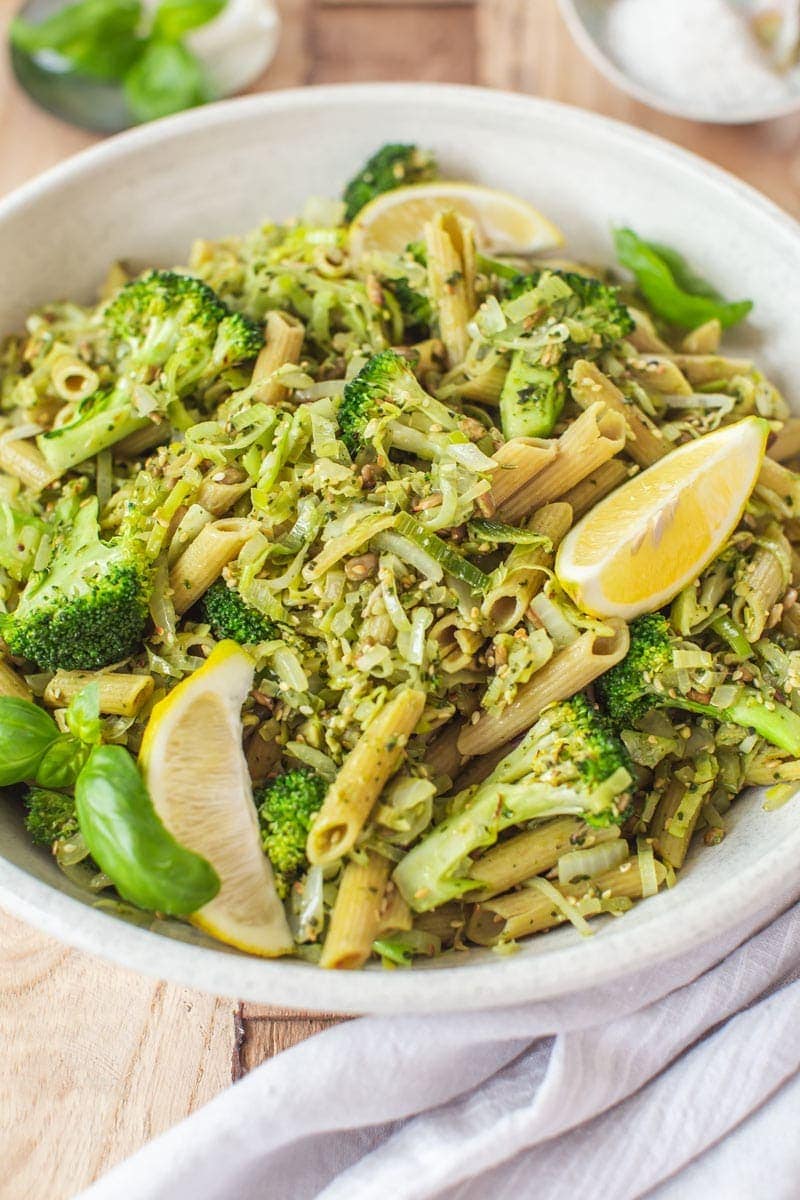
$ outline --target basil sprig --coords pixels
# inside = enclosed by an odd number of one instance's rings
[[[214,19],[224,8],[227,0],[162,0],[149,19],[141,0],[78,0],[36,24],[19,17],[12,21],[9,32],[12,45],[31,56],[44,52],[56,53],[70,65],[75,74],[105,82],[121,84],[132,116],[141,123],[204,103],[213,98],[203,66],[183,41],[186,34]]]
[[[69,733],[62,733],[48,712],[28,700],[0,696],[0,788],[31,781],[44,789],[62,791],[75,787],[75,803],[79,827],[92,858],[115,885],[121,897],[146,909],[178,916],[198,910],[218,893],[220,881],[212,866],[199,855],[179,844],[166,828],[157,813],[133,758],[123,746],[101,745],[102,727],[99,711],[99,688],[92,683],[73,700],[65,713]]]
[[[694,273],[678,251],[657,243],[645,241],[629,228],[619,228],[614,231],[615,250],[620,263],[634,274],[639,290],[653,311],[670,324],[686,329],[692,329],[712,319],[718,319],[723,328],[730,327],[747,316],[753,306],[750,300],[728,302],[706,281]]]

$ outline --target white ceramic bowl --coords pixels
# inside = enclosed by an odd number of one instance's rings
[[[785,74],[786,95],[757,96],[751,99],[733,101],[728,97],[716,104],[700,95],[694,96],[688,87],[680,98],[659,90],[657,78],[653,74],[646,84],[632,77],[619,59],[609,26],[609,0],[558,0],[562,16],[578,46],[603,75],[613,84],[640,102],[663,112],[690,120],[722,124],[745,124],[772,119],[792,114],[800,109],[800,67],[794,67]],[[670,0],[650,0],[655,5],[668,5]]]
[[[248,230],[268,214],[280,218],[294,214],[309,194],[334,195],[367,154],[386,140],[416,140],[435,149],[446,173],[517,191],[558,221],[578,255],[611,262],[611,224],[622,222],[681,249],[726,295],[754,297],[755,314],[737,348],[750,349],[790,394],[798,392],[795,366],[800,338],[800,305],[792,302],[800,269],[800,230],[790,219],[757,193],[706,163],[650,136],[576,109],[490,91],[422,85],[359,85],[263,95],[203,109],[123,135],[61,165],[0,203],[0,254],[6,284],[0,293],[0,330],[13,330],[32,306],[57,296],[90,297],[112,259],[163,265],[184,261],[191,239]],[[657,895],[583,941],[569,927],[529,941],[509,958],[478,950],[403,971],[324,972],[293,961],[264,961],[227,950],[177,921],[152,933],[94,909],[72,888],[47,854],[29,844],[16,806],[0,803],[0,904],[58,937],[130,967],[217,993],[322,1011],[400,1012],[501,1006],[595,987],[715,940],[754,913],[776,911],[794,886],[800,854],[800,820],[791,804],[768,815],[755,792],[736,804],[729,834],[720,847],[696,851],[677,889]]]

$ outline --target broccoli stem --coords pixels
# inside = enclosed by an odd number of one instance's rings
[[[117,410],[102,408],[95,413],[78,419],[74,422],[37,438],[38,445],[49,465],[61,474],[149,424],[149,419],[134,413],[128,402]]]
[[[731,617],[723,613],[710,622],[710,628],[727,643],[730,648],[740,661],[744,660],[752,656],[753,651],[750,643],[739,626]]]
[[[586,810],[586,800],[573,787],[534,783],[497,785],[481,788],[469,804],[433,830],[408,853],[395,870],[394,880],[409,905],[417,912],[427,911],[480,886],[478,880],[466,878],[469,856],[477,850],[495,843],[500,832],[511,826],[553,816],[582,816]]]
[[[762,699],[754,689],[744,688],[739,698],[726,708],[720,708],[687,700],[670,698],[666,705],[707,715],[718,721],[736,724],[753,730],[766,741],[786,751],[795,757],[800,757],[800,716],[783,704]]]
[[[558,369],[531,363],[523,350],[516,350],[513,356],[500,398],[500,409],[503,432],[506,438],[521,437],[548,437],[552,433],[564,406],[566,391],[562,376]]]

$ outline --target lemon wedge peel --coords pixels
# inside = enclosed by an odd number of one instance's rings
[[[241,743],[241,707],[253,683],[254,662],[236,642],[219,642],[203,666],[176,686],[153,710],[143,738],[139,759],[154,806],[165,825],[179,842],[209,860],[222,882],[218,896],[189,917],[190,922],[220,941],[254,955],[273,957],[292,952],[293,943],[283,906],[275,889],[271,867],[262,849],[250,778]]]
[[[593,616],[629,619],[665,606],[713,560],[738,525],[758,477],[769,431],[767,423],[758,417],[748,417],[677,448],[603,499],[569,532],[559,547],[555,568],[558,580],[577,605]]]
[[[528,255],[553,249],[563,245],[564,235],[556,225],[531,205],[518,197],[492,188],[465,182],[437,181],[408,185],[380,194],[362,209],[350,227],[349,244],[351,255],[357,259],[372,251],[400,254],[410,242],[420,239],[425,224],[441,211],[455,211],[473,221],[476,228],[476,240],[480,249],[498,253]]]

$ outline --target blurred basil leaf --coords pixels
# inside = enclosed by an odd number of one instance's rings
[[[142,20],[142,5],[140,0],[80,0],[36,24],[17,18],[10,23],[9,36],[14,46],[30,55],[45,51],[56,52],[69,62],[75,71],[99,80],[110,81],[121,80],[140,54],[144,43],[137,33]]]
[[[179,40],[184,34],[213,20],[225,8],[226,0],[161,0],[155,15],[152,30],[153,37],[160,40],[171,41]]]
[[[88,745],[99,744],[102,739],[102,723],[100,719],[100,695],[99,684],[95,681],[88,685],[72,699],[66,711],[66,723],[71,733],[81,742]]]
[[[150,121],[206,102],[210,96],[203,68],[195,56],[183,44],[153,39],[125,77],[124,88],[127,102],[133,116],[140,122]]]

